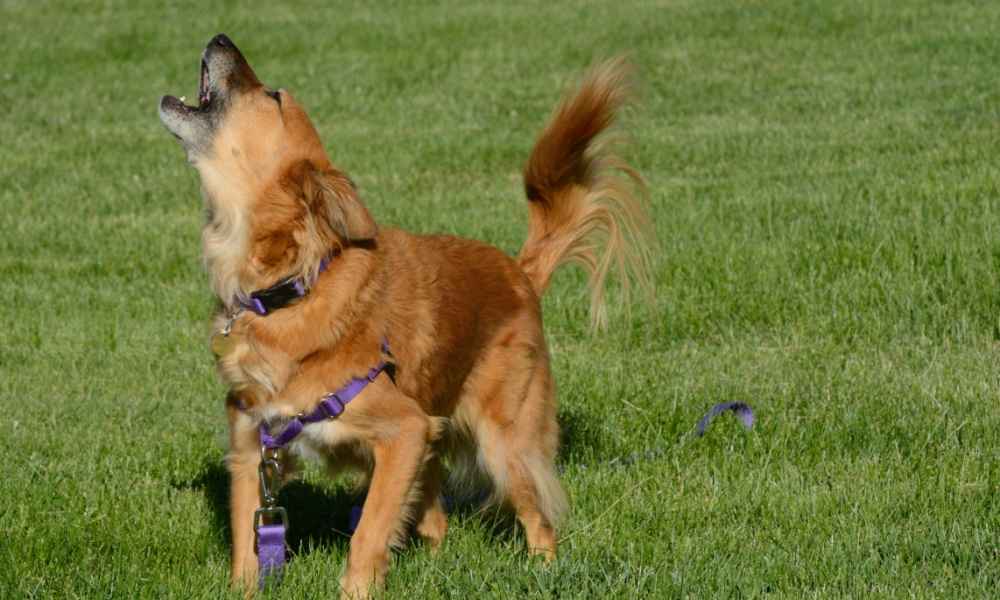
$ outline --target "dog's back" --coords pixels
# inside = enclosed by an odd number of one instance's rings
[[[385,328],[395,340],[400,368],[396,383],[404,393],[418,400],[429,414],[453,418],[451,472],[459,482],[480,481],[474,474],[484,470],[493,484],[495,500],[511,504],[523,524],[531,551],[552,557],[556,548],[554,529],[568,506],[553,465],[558,443],[555,393],[542,325],[540,301],[556,268],[569,262],[579,262],[590,274],[592,319],[596,326],[604,323],[603,289],[608,272],[617,267],[625,279],[648,285],[650,223],[640,198],[643,183],[634,170],[612,153],[607,131],[626,97],[626,69],[623,61],[613,61],[593,69],[576,94],[566,97],[538,140],[525,169],[525,186],[530,208],[529,235],[516,260],[485,243],[448,236],[418,236],[395,230],[382,231],[377,242],[383,253]],[[440,521],[432,502],[418,521],[418,528]],[[426,490],[435,494],[441,483],[430,476],[423,482]]]
[[[391,270],[407,279],[395,286],[399,293],[417,300],[399,303],[406,316],[398,316],[396,325],[415,333],[404,338],[414,342],[420,339],[418,323],[428,323],[435,339],[422,342],[422,347],[439,349],[451,374],[468,372],[475,349],[486,347],[492,336],[513,320],[537,332],[539,340],[531,345],[537,351],[543,349],[540,301],[554,272],[563,264],[578,263],[589,272],[592,324],[599,327],[606,323],[603,293],[609,271],[618,270],[626,292],[631,281],[649,290],[652,226],[643,201],[645,186],[637,172],[614,153],[617,139],[608,135],[619,111],[629,98],[628,65],[619,58],[593,68],[574,94],[565,97],[536,142],[524,171],[524,184],[530,212],[528,237],[515,261],[488,244],[449,236],[417,236],[401,232],[386,232],[382,241],[405,249]],[[451,412],[450,394],[435,394],[446,406],[437,407],[441,415]],[[450,381],[449,373],[434,373],[439,378]]]

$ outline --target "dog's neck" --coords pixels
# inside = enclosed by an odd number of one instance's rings
[[[339,241],[319,229],[313,217],[307,213],[292,219],[301,228],[297,231],[291,224],[272,215],[263,215],[256,219],[248,202],[236,201],[232,198],[217,198],[204,188],[206,207],[206,222],[202,231],[203,257],[213,291],[228,308],[233,309],[240,298],[246,299],[255,291],[270,287],[280,281],[291,278],[303,281],[308,288],[318,275],[322,262],[341,249]]]
[[[208,189],[202,189],[206,207],[206,222],[202,230],[203,261],[210,278],[210,284],[215,294],[226,306],[235,298],[246,293],[241,284],[240,274],[247,261],[250,228],[249,215],[234,204],[214,201]]]
[[[355,224],[357,215],[332,202],[320,179],[315,180],[316,162],[301,162],[277,168],[268,173],[249,173],[241,165],[215,162],[198,165],[207,215],[202,235],[204,261],[210,276],[211,287],[221,301],[231,309],[236,299],[245,299],[254,291],[270,287],[283,280],[291,278],[302,280],[308,285],[317,277],[322,261],[350,244],[334,224]],[[334,171],[327,159],[319,172]],[[350,181],[337,172],[344,181]]]

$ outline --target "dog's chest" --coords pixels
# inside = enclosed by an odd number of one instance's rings
[[[292,452],[306,459],[324,459],[329,457],[332,452],[341,447],[358,443],[358,439],[354,432],[342,422],[332,419],[304,425],[302,431],[289,446]],[[283,410],[279,407],[269,406],[262,411],[265,420],[279,425],[282,420],[287,418],[288,410]],[[280,426],[276,428],[277,432],[281,430]]]
[[[252,386],[258,388],[252,392],[260,395],[262,399],[275,393],[278,389],[275,367],[279,366],[260,359],[250,339],[234,330],[234,320],[221,312],[213,321],[213,327],[210,343],[211,350],[216,357],[220,376],[226,384],[235,387],[243,387]]]

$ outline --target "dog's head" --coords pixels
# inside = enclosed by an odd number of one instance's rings
[[[234,43],[223,33],[210,40],[202,55],[197,107],[173,96],[162,97],[158,112],[165,127],[182,143],[189,160],[199,172],[208,204],[209,225],[226,234],[215,239],[205,238],[206,259],[211,270],[241,271],[237,273],[214,274],[238,280],[228,285],[216,283],[221,296],[272,283],[271,279],[310,269],[328,252],[356,241],[372,239],[376,233],[376,225],[359,198],[352,182],[329,161],[316,130],[303,109],[287,91],[269,88],[262,83]],[[217,260],[215,254],[230,260]]]

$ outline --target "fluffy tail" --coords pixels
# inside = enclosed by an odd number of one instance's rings
[[[525,190],[529,204],[529,232],[518,258],[521,267],[529,277],[539,297],[544,293],[555,270],[562,264],[573,262],[581,265],[589,274],[592,326],[599,329],[606,325],[604,291],[606,276],[613,267],[621,277],[623,291],[627,294],[633,282],[651,294],[650,269],[650,247],[652,240],[652,227],[645,205],[645,185],[640,175],[613,152],[620,140],[607,134],[617,112],[628,99],[628,64],[620,58],[599,65],[590,71],[577,91],[564,99],[536,142],[524,171]]]

